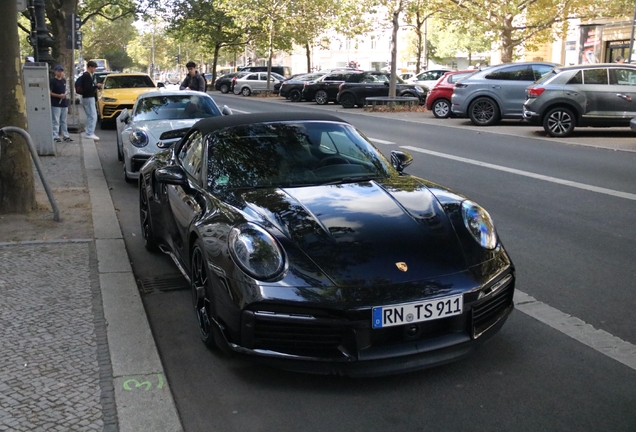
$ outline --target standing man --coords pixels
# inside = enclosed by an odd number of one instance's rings
[[[189,61],[186,65],[188,72],[187,76],[183,81],[180,86],[180,90],[193,90],[197,91],[206,92],[206,85],[204,77],[197,71],[197,65],[193,61]]]
[[[55,76],[50,81],[50,92],[52,116],[54,142],[61,142],[62,140],[59,133],[61,131],[63,137],[63,141],[68,142],[73,141],[69,135],[67,125],[68,101],[66,93],[66,80],[64,74],[64,69],[62,65],[58,65],[54,67],[54,72]]]
[[[96,99],[96,92],[98,88],[102,88],[102,84],[95,84],[93,77],[94,72],[98,65],[93,61],[88,61],[86,65],[86,72],[80,77],[80,82],[83,89],[82,98],[82,102],[87,118],[85,133],[86,138],[97,141],[101,138],[95,135],[95,129],[97,120]]]

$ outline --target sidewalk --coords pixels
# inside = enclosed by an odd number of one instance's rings
[[[181,425],[139,294],[95,144],[77,134],[71,134],[73,142],[56,144],[56,156],[40,157],[45,179],[53,193],[62,220],[56,223],[38,174],[34,171],[39,210],[30,215],[0,215],[0,431],[168,431],[182,431]],[[12,142],[19,144],[22,139],[16,137]]]

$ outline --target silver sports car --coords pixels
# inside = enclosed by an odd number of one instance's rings
[[[225,105],[221,110],[209,95],[195,91],[182,91],[160,90],[144,93],[138,97],[131,111],[124,109],[116,119],[117,131],[117,147],[118,159],[124,162],[124,177],[127,182],[135,181],[138,177],[141,166],[154,154],[169,147],[181,138],[185,132],[199,120],[205,118],[231,114],[231,110]]]

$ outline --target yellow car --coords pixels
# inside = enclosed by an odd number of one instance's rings
[[[157,87],[163,87],[163,83],[156,85],[148,74],[140,73],[111,73],[106,76],[104,80],[102,89],[98,92],[97,105],[97,109],[98,115],[102,129],[113,125],[116,118],[125,107],[131,110],[138,96],[143,93],[157,89]]]

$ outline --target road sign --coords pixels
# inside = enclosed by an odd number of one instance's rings
[[[82,48],[82,34],[80,30],[81,24],[81,18],[74,14],[70,14],[66,16],[66,48],[69,49],[73,49],[73,48],[78,50]]]

